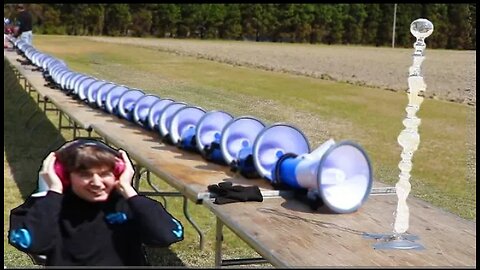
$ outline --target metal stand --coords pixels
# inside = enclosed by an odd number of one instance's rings
[[[374,249],[384,250],[387,249],[413,250],[424,250],[425,248],[420,244],[415,242],[415,240],[419,240],[419,237],[415,235],[407,234],[406,233],[397,235],[393,234],[367,234],[363,234],[364,238],[373,239],[377,240],[377,243],[373,245]]]
[[[197,232],[199,236],[199,246],[200,250],[204,250],[205,242],[205,238],[204,234],[199,227],[195,222],[190,215],[188,211],[188,199],[179,192],[172,192],[162,191],[155,185],[151,182],[150,175],[149,171],[145,168],[139,164],[137,164],[136,169],[138,172],[134,178],[134,187],[139,194],[151,196],[161,196],[164,201],[166,207],[166,199],[163,197],[183,197],[183,213],[188,222],[190,223]],[[147,175],[146,179],[148,184],[154,191],[140,191],[140,187],[141,175],[147,171]]]
[[[222,266],[245,265],[251,264],[255,264],[268,263],[267,259],[261,258],[250,258],[228,259],[222,259],[222,255],[223,255],[222,251],[223,233],[223,223],[220,218],[216,217],[216,227],[215,250],[215,267],[218,268]]]
[[[430,36],[433,31],[433,24],[429,21],[425,19],[417,19],[411,23],[410,31],[416,38],[414,45],[415,51],[413,55],[413,64],[409,69],[409,73],[408,82],[409,88],[407,92],[409,102],[406,108],[407,115],[403,122],[405,128],[400,134],[397,139],[398,143],[402,146],[401,160],[398,166],[401,171],[395,189],[398,199],[393,234],[365,234],[364,237],[377,239],[378,243],[374,244],[375,249],[421,250],[425,248],[420,244],[414,242],[420,238],[406,233],[409,226],[409,209],[406,201],[411,189],[410,178],[410,173],[413,166],[412,160],[413,154],[417,149],[420,142],[420,137],[418,130],[421,120],[415,115],[423,101],[424,92],[426,91],[426,85],[421,74],[421,65],[424,59],[424,52],[426,45],[424,41],[426,37]]]

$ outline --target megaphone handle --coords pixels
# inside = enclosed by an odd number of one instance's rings
[[[312,210],[316,210],[322,206],[324,205],[323,200],[318,196],[309,196],[309,191],[306,189],[298,189],[294,191],[294,198],[308,205],[311,209]]]
[[[215,142],[213,142],[209,145],[205,145],[204,148],[204,152],[203,150],[202,154],[207,160],[211,160],[212,156],[212,154],[215,150],[220,149],[220,147],[219,143]],[[195,144],[196,146],[196,141]],[[233,161],[232,162],[233,164]]]
[[[230,171],[235,173],[236,172],[238,171],[238,165],[236,160],[234,160],[229,164],[230,170]]]
[[[280,175],[280,170],[282,162],[287,159],[291,158],[295,158],[299,155],[292,153],[285,153],[279,158],[275,164],[274,173],[272,179],[272,183],[271,181],[272,186],[276,187],[276,189],[289,189],[287,188],[289,187],[282,183]]]
[[[250,154],[242,161],[240,159],[238,169],[240,170],[240,174],[246,178],[251,179],[255,178],[259,178],[260,176],[258,172],[253,163],[253,156],[254,155]]]
[[[174,143],[171,138],[169,134],[167,133],[164,137],[163,135],[162,141],[168,144],[173,145]]]

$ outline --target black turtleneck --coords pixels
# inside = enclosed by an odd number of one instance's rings
[[[94,203],[88,202],[80,198],[69,189],[63,194],[50,191],[43,197],[30,197],[25,203],[11,211],[9,234],[14,234],[21,229],[25,229],[30,238],[30,245],[19,245],[20,240],[13,241],[9,238],[11,244],[25,252],[35,254],[43,254],[47,256],[47,265],[54,266],[94,265],[101,266],[145,265],[146,261],[143,252],[142,244],[156,246],[167,246],[183,239],[183,226],[167,212],[159,202],[146,197],[137,195],[125,200],[121,195],[113,191],[106,202]]]
[[[17,21],[19,28],[19,34],[24,33],[22,32],[32,31],[32,16],[28,11],[24,10],[18,14]]]

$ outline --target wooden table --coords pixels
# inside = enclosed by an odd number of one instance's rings
[[[365,237],[365,234],[389,234],[393,233],[394,214],[397,203],[397,196],[370,196],[366,203],[357,212],[350,214],[330,214],[322,209],[314,211],[299,201],[286,198],[267,198],[262,203],[252,202],[217,205],[210,200],[205,200],[204,205],[210,209],[217,217],[216,266],[221,265],[222,225],[226,225],[270,263],[277,267],[423,267],[474,267],[476,263],[476,223],[467,221],[412,197],[407,200],[410,210],[410,220],[408,232],[419,237],[415,242],[425,246],[423,250],[374,249],[372,245],[378,242],[374,239]]]

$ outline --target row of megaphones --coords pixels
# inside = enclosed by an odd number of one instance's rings
[[[372,170],[369,158],[363,149],[356,143],[349,141],[335,142],[332,138],[312,151],[305,135],[298,129],[289,124],[277,123],[268,126],[263,122],[251,116],[235,117],[224,111],[206,111],[199,107],[145,93],[138,89],[134,89],[71,71],[64,62],[46,54],[41,53],[31,46],[16,40],[15,45],[26,58],[42,70],[46,79],[52,88],[57,88],[69,95],[90,105],[133,122],[148,130],[158,131],[164,142],[175,145],[182,149],[199,153],[208,161],[227,165],[247,178],[265,177],[273,186],[306,190],[308,199],[319,201],[335,213],[348,213],[356,211],[366,200],[372,188]]]

